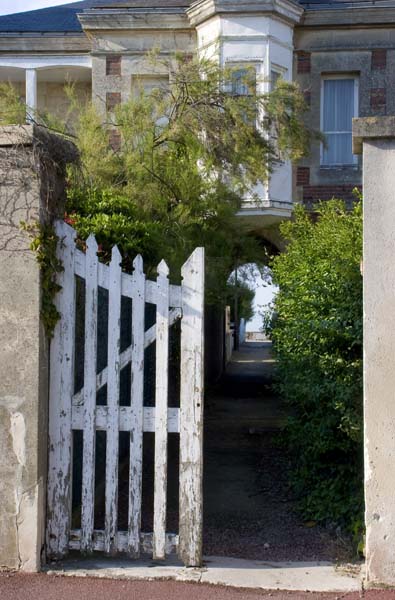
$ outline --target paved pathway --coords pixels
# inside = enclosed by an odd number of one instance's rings
[[[307,527],[295,510],[297,501],[288,485],[288,459],[283,449],[278,443],[281,429],[289,414],[289,409],[271,386],[275,367],[270,343],[249,342],[242,345],[239,352],[235,352],[224,379],[215,391],[208,395],[205,411],[204,478],[204,554],[209,555],[224,556],[266,561],[342,561],[349,558],[347,544],[331,535],[325,529],[318,527]]]
[[[224,587],[192,584],[165,581],[159,582],[98,579],[94,578],[78,578],[51,576],[44,574],[33,575],[0,573],[0,600],[94,600],[98,599],[105,600],[254,600],[271,598],[277,600],[358,600],[362,598],[369,600],[395,600],[395,590],[373,590],[362,594],[355,592],[342,594],[252,590],[244,590]]]

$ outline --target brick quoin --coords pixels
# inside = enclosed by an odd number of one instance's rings
[[[114,152],[116,152],[120,150],[121,144],[121,135],[117,130],[113,129],[109,131],[109,142],[110,146]]]
[[[386,88],[372,88],[371,91],[370,100],[370,104],[372,109],[381,109],[386,108]]]
[[[310,73],[311,69],[311,53],[303,51],[299,51],[298,53],[297,51],[297,73],[299,74],[306,73]]]
[[[121,56],[119,55],[109,55],[107,56],[106,57],[106,75],[109,76],[111,75],[116,76],[121,76]]]
[[[371,60],[371,69],[374,70],[383,70],[386,68],[387,60],[387,50],[383,49],[377,49],[372,51]]]
[[[297,167],[296,178],[296,185],[298,186],[302,186],[309,185],[310,181],[310,168],[308,167]]]
[[[117,106],[121,103],[121,93],[119,92],[108,92],[106,95],[106,107],[107,111],[112,111]]]

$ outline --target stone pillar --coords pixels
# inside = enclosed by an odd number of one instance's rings
[[[0,128],[0,568],[21,569],[27,571],[38,571],[44,556],[47,455],[48,359],[48,342],[40,318],[41,290],[39,268],[34,255],[30,250],[28,235],[20,231],[20,221],[45,223],[63,212],[65,193],[65,162],[75,159],[75,151],[72,145],[31,125]]]
[[[366,575],[368,584],[395,585],[395,117],[377,117],[371,118],[353,119],[354,153],[363,153],[364,248],[363,253],[364,304],[364,421],[366,529]]]
[[[27,113],[26,118],[27,122],[33,121],[37,110],[37,69],[26,69],[25,74],[26,82],[25,80],[26,88],[26,101]]]

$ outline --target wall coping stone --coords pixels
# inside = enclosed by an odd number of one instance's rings
[[[353,154],[362,154],[362,150],[363,140],[372,139],[395,138],[395,116],[379,116],[377,117],[354,118],[353,121],[352,131],[353,137]]]
[[[31,146],[40,147],[51,157],[52,161],[60,166],[62,166],[78,160],[78,152],[76,146],[69,140],[42,126],[34,124],[24,124],[22,125],[10,125],[0,127],[0,147],[21,146]]]

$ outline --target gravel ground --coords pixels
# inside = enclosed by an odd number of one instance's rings
[[[284,450],[277,443],[281,428],[287,416],[287,410],[280,398],[273,393],[270,380],[274,365],[267,361],[263,375],[261,365],[270,355],[270,345],[245,348],[237,355],[238,360],[231,365],[230,374],[207,400],[205,412],[205,455],[204,554],[270,561],[306,561],[316,560],[343,561],[352,559],[349,542],[321,527],[302,521],[296,510],[296,500],[289,489],[287,471],[288,466]],[[248,364],[248,376],[245,375],[244,364]]]

